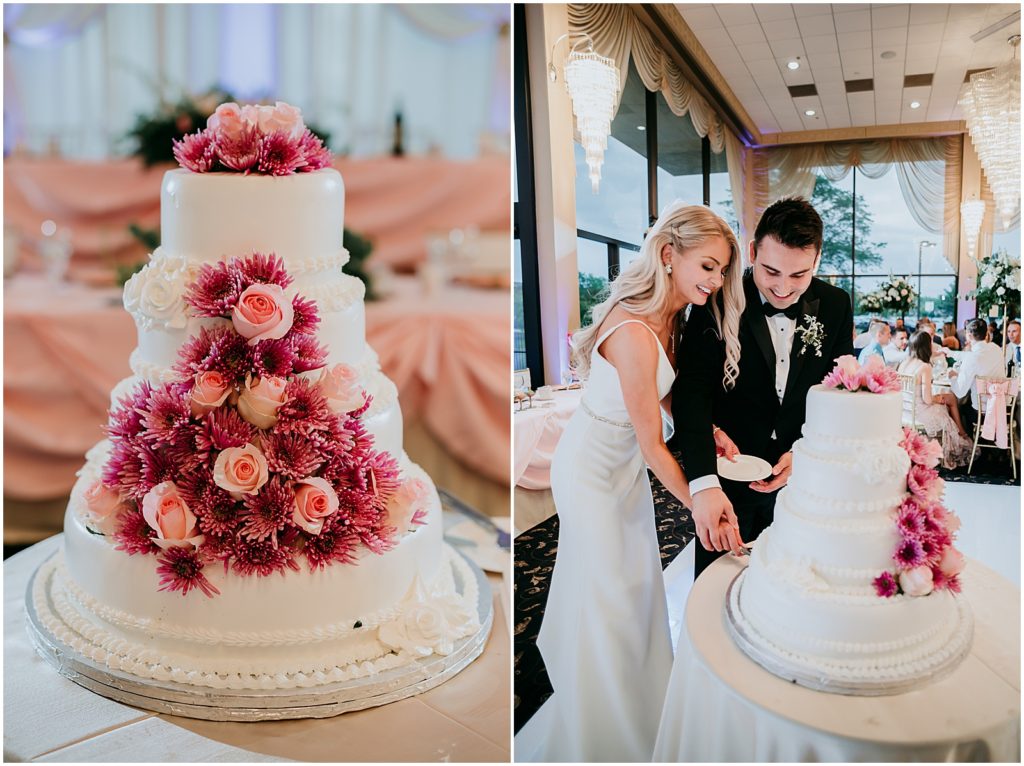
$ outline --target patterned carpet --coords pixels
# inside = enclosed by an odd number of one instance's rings
[[[542,619],[557,548],[558,519],[555,515],[515,538],[514,613],[515,624],[514,647],[515,677],[515,728],[517,732],[552,693],[542,659],[535,645]],[[663,569],[668,566],[694,536],[694,526],[688,511],[660,484],[653,474],[649,474],[653,491],[658,535]]]

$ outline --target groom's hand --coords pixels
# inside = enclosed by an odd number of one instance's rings
[[[719,552],[732,549],[734,542],[723,528],[723,524],[735,528],[735,539],[739,539],[738,523],[730,501],[720,488],[713,487],[697,493],[693,498],[693,515],[698,539],[706,550]]]
[[[751,489],[760,492],[767,493],[772,492],[786,485],[792,472],[792,451],[783,454],[780,458],[778,463],[773,467],[772,472],[773,478],[767,481],[764,480],[753,482],[749,485]]]

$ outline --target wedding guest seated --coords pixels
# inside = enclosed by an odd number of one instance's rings
[[[895,320],[894,331],[907,330],[908,339],[910,332],[912,332],[912,328],[906,328],[904,317],[899,317]]]
[[[933,372],[931,365],[931,339],[927,332],[919,331],[910,338],[907,358],[899,366],[897,372],[915,377],[914,397],[916,401],[915,412],[915,422],[923,428],[930,437],[941,438],[943,446],[942,464],[949,470],[968,463],[973,443],[961,423],[957,398],[953,393],[934,394],[932,390]]]
[[[1015,374],[1010,370],[1015,370],[1019,371],[1021,323],[1019,319],[1013,319],[1007,324],[1006,331],[1006,344],[1004,350],[1004,360],[1007,366],[1007,375]]]
[[[943,328],[942,345],[946,348],[957,351],[960,350],[961,346],[960,342],[956,336],[956,328],[953,322],[945,322]]]
[[[977,377],[986,377],[1001,376],[1005,374],[1002,351],[998,346],[986,340],[988,329],[983,319],[972,319],[967,324],[968,348],[962,357],[959,370],[950,370],[949,375],[953,394],[961,401],[960,413],[962,422],[969,428],[973,427],[976,421],[979,404],[977,389],[975,382]]]
[[[871,318],[867,329],[863,332],[858,333],[855,325],[853,332],[853,348],[858,351],[868,345],[871,341],[870,326],[874,321],[881,321],[874,318]]]
[[[877,355],[884,360],[884,354],[883,347],[888,344],[891,338],[891,330],[887,322],[880,320],[872,320],[869,326],[868,331],[870,338],[869,342],[861,351],[858,357],[859,362],[862,366],[870,356]]]
[[[992,343],[998,346],[1002,346],[1002,334],[994,320],[990,320],[988,326],[988,340]]]
[[[908,331],[905,327],[897,327],[892,333],[892,337],[890,343],[883,347],[883,355],[887,365],[896,368],[902,361],[908,357],[908,344],[909,340]]]

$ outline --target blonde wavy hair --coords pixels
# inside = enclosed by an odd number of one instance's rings
[[[574,333],[572,355],[578,374],[584,377],[589,376],[591,356],[603,321],[615,306],[620,305],[629,313],[641,316],[665,312],[672,297],[671,276],[667,274],[661,259],[661,253],[665,244],[670,244],[680,254],[715,237],[724,237],[730,249],[730,262],[722,285],[723,305],[719,306],[715,295],[708,300],[720,337],[724,338],[726,349],[722,383],[729,390],[735,385],[739,372],[740,344],[738,334],[740,317],[746,307],[742,283],[742,256],[736,236],[726,222],[707,207],[674,202],[665,209],[649,232],[641,248],[640,257],[627,266],[610,285],[608,297],[592,310],[592,324]],[[672,331],[676,338],[681,334],[684,322],[684,311],[679,311],[674,320]]]

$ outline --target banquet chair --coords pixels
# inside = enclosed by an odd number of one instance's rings
[[[1017,479],[1015,447],[1013,439],[1015,407],[1019,391],[1020,377],[1011,378],[1003,376],[978,376],[976,382],[979,406],[974,432],[972,452],[967,473],[971,473],[975,457],[979,449],[996,449],[1009,451],[1013,479]],[[998,427],[1005,423],[1006,432],[1001,434]],[[993,440],[992,444],[981,443],[981,438]],[[999,445],[1000,437],[1005,441],[1005,446]],[[998,401],[1002,397],[1002,407]]]
[[[916,387],[919,383],[919,376],[903,374],[898,375],[903,401],[903,408],[902,425],[932,438],[923,425],[917,421],[916,414],[917,399],[916,394]],[[937,437],[944,450],[944,432],[940,432]]]

